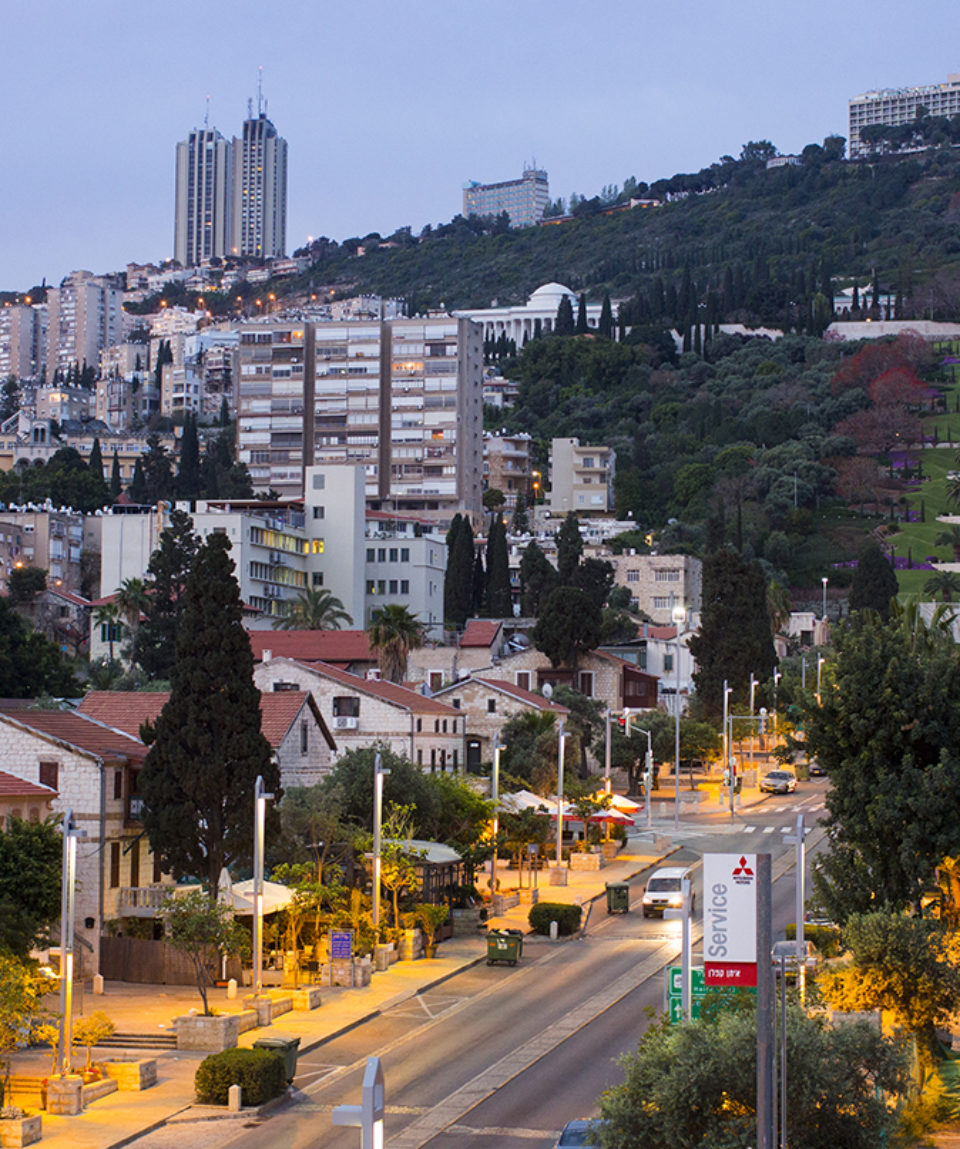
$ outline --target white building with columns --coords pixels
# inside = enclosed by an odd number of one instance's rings
[[[569,298],[576,319],[579,297],[569,288],[557,282],[551,282],[536,289],[525,304],[521,305],[456,311],[452,314],[457,317],[469,319],[482,326],[484,340],[497,340],[502,334],[514,342],[519,350],[527,340],[539,335],[545,335],[553,331],[561,299],[565,296]],[[586,308],[588,325],[593,330],[598,329],[602,303],[588,303]]]

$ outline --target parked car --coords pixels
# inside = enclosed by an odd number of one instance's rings
[[[826,772],[823,766],[815,759],[808,762],[808,772],[811,777],[818,776],[825,776]]]
[[[785,939],[775,942],[771,951],[771,961],[778,975],[781,969],[782,959],[786,959],[786,975],[788,980],[796,977],[798,968],[797,945],[796,941],[792,939]],[[814,972],[820,964],[820,954],[813,942],[805,939],[804,943],[805,955],[803,964],[808,974]]]
[[[579,1119],[568,1122],[564,1127],[555,1145],[555,1149],[564,1149],[575,1146],[581,1149],[600,1149],[599,1128],[605,1123],[600,1119],[587,1120]]]
[[[761,778],[759,785],[760,791],[776,794],[787,794],[796,790],[797,782],[796,777],[793,773],[783,770],[771,770]]]
[[[682,879],[690,875],[687,867],[664,867],[656,871],[647,882],[642,898],[642,913],[644,918],[656,915],[662,917],[666,909],[678,909],[682,907]],[[691,914],[695,907],[695,895],[691,894]]]

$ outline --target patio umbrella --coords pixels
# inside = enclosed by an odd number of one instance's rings
[[[263,914],[270,914],[286,907],[293,899],[293,894],[289,887],[265,880],[262,884]],[[254,911],[253,878],[242,882],[234,883],[232,887],[232,903],[228,901],[228,905],[232,904],[235,913],[242,915],[252,915]]]

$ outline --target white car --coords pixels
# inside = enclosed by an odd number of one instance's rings
[[[642,900],[642,909],[643,917],[658,916],[662,917],[665,909],[680,909],[682,905],[682,879],[691,875],[687,867],[666,867],[657,870],[649,879],[644,890]],[[695,895],[691,894],[691,914],[695,907]]]
[[[797,787],[797,780],[794,773],[784,770],[772,770],[762,777],[759,784],[760,791],[775,794],[785,794],[794,792]]]

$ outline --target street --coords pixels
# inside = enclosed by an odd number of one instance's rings
[[[336,1104],[356,1104],[366,1057],[380,1055],[386,1080],[386,1143],[398,1149],[548,1148],[566,1121],[593,1114],[602,1089],[619,1081],[618,1056],[634,1048],[647,1023],[646,1009],[661,1010],[664,1004],[663,966],[674,962],[679,951],[679,922],[642,919],[639,903],[644,875],[632,882],[631,914],[608,916],[600,902],[594,907],[585,938],[557,945],[539,937],[525,939],[523,961],[515,968],[479,964],[301,1057],[294,1099],[273,1116],[260,1120],[230,1143],[232,1149],[271,1147],[357,1147],[359,1132],[331,1126],[331,1111]],[[811,826],[822,811],[825,781],[802,782],[793,796],[767,798],[730,822],[729,814],[699,815],[695,824],[685,817],[669,864],[696,864],[704,851],[771,852],[775,861],[794,849],[782,840],[801,810]],[[792,868],[774,886],[774,936],[782,936],[785,923],[794,920],[794,884]]]

